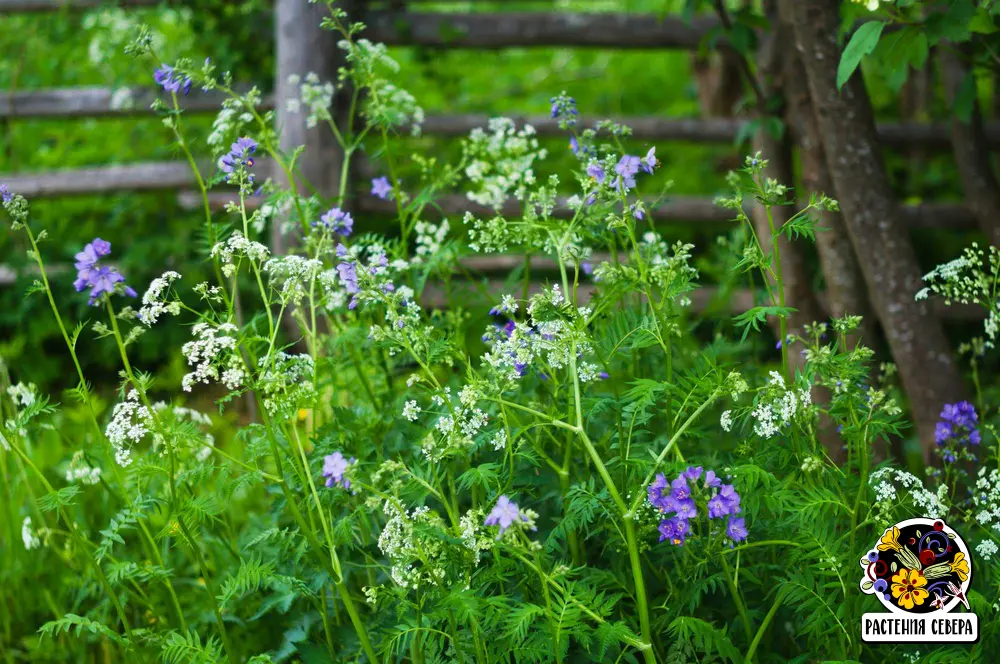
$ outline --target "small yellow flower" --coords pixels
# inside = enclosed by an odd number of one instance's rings
[[[969,575],[969,566],[964,553],[959,552],[949,564],[951,571],[957,573],[961,581],[965,581]]]
[[[927,580],[919,570],[903,568],[892,578],[892,595],[897,599],[897,603],[903,608],[908,610],[913,609],[915,605],[922,605],[925,599],[929,596],[929,592],[923,587],[927,585]]]
[[[893,550],[898,551],[901,549],[898,540],[901,531],[897,527],[893,527],[883,535],[877,547],[881,551]]]
[[[297,414],[300,421],[305,421],[309,414],[309,410],[302,408],[304,409],[299,409]]]

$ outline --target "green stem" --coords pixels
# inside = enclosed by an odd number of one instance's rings
[[[159,421],[142,384],[136,379],[127,355],[126,348],[117,323],[117,318],[109,297],[106,297],[105,301],[113,332],[128,379],[135,388],[155,425],[163,439],[163,443],[167,448],[169,464],[169,484],[171,504],[171,512],[176,506],[176,456],[172,445],[160,428]]]
[[[296,523],[302,531],[317,559],[335,581],[335,586],[344,603],[363,649],[371,662],[375,664],[379,661],[370,640],[364,623],[361,619],[346,584],[333,567],[330,561],[322,552],[323,548],[315,532],[303,517],[296,502],[296,497],[291,491],[287,481],[282,481],[280,485],[282,493]],[[261,402],[259,405],[268,440],[275,463],[278,477],[284,478],[283,463],[281,459],[280,450],[270,416]]]
[[[751,641],[753,638],[751,627],[746,608],[734,579],[730,568],[726,560],[725,556],[719,556],[725,576],[726,582],[735,603],[743,625],[747,641]]]
[[[182,515],[178,514],[177,521],[179,528],[196,558],[210,598],[214,615],[219,629],[224,648],[230,661],[234,664],[241,661],[233,647],[228,635],[216,594],[216,589],[204,557],[193,536],[184,522]]]
[[[745,664],[751,664],[757,648],[766,630],[783,601],[785,594],[779,590],[776,598],[771,608],[758,629],[745,655],[744,660]]]
[[[783,277],[778,235],[774,223],[772,209],[769,204],[766,208],[766,213],[772,241],[772,249],[775,265],[776,289],[780,307],[784,309],[786,305],[785,293],[783,286]],[[787,317],[783,312],[779,317],[779,322],[783,375],[787,377],[789,372],[787,328]]]
[[[125,635],[130,642],[133,638],[130,624],[126,616],[124,608],[101,567],[90,555],[83,556],[92,567],[97,575],[99,581],[113,605],[125,631]],[[44,475],[19,446],[14,441],[8,440],[9,445],[21,459],[36,475],[43,484],[49,494],[56,494],[55,490]],[[70,536],[77,545],[80,551],[84,550],[85,546],[74,525],[70,520],[63,507],[59,506],[57,511],[64,523]]]

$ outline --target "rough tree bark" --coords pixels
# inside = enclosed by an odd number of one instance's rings
[[[850,314],[862,316],[863,320],[858,332],[847,339],[848,347],[853,348],[859,340],[869,347],[875,347],[877,343],[877,321],[871,306],[862,273],[841,214],[833,211],[821,212],[820,225],[827,230],[817,233],[816,246],[825,283],[826,309],[830,317],[837,318]],[[807,192],[822,193],[834,197],[834,189],[829,174],[813,105],[801,60],[798,56],[787,58],[786,63],[789,69],[786,86],[788,124],[799,147],[802,188]]]
[[[307,111],[303,108],[296,113],[289,112],[287,102],[300,96],[299,86],[289,82],[289,76],[296,75],[302,77],[311,72],[316,74],[322,82],[336,82],[338,68],[343,62],[337,44],[338,37],[334,32],[320,28],[321,20],[329,14],[324,3],[309,3],[302,0],[275,0],[276,58],[277,62],[275,88],[276,119],[280,135],[279,146],[286,154],[301,146],[307,148],[295,164],[302,178],[316,188],[320,195],[329,198],[336,197],[342,157],[342,153],[329,127],[322,123],[312,129],[306,126]],[[275,254],[283,253],[294,240],[295,234],[276,222],[272,231],[272,250]],[[273,176],[280,185],[287,185],[301,195],[308,195],[309,190],[304,182],[288,182],[283,172],[276,168]],[[295,228],[300,222],[292,209],[287,215]],[[339,89],[335,95],[335,101],[345,95]]]
[[[811,279],[800,247],[785,236],[780,236],[777,243],[781,258],[784,296],[787,305],[797,310],[787,321],[787,332],[801,334],[807,324],[826,319],[812,287]],[[757,55],[758,87],[768,101],[784,95],[786,82],[784,62],[786,56],[783,50],[790,39],[790,29],[777,20],[776,11],[767,11],[772,21],[772,28],[762,39]],[[753,149],[760,152],[768,164],[765,175],[788,187],[793,186],[794,174],[790,133],[786,130],[779,139],[762,127],[753,137]],[[766,209],[756,203],[750,213],[758,239],[765,251],[769,250],[773,241]],[[776,229],[784,225],[794,213],[794,206],[772,208],[772,220]],[[804,366],[804,360],[800,353],[790,353],[788,370],[793,374]],[[758,109],[758,114],[763,118],[771,109]],[[774,2],[765,2],[765,9],[774,9]],[[780,338],[779,326],[772,320],[776,335]]]
[[[967,206],[975,216],[980,227],[992,244],[1000,247],[1000,190],[990,160],[990,152],[986,140],[978,101],[973,100],[972,114],[968,124],[957,117],[952,118],[950,131],[954,158],[960,174]],[[959,54],[949,45],[944,45],[939,51],[938,58],[948,105],[953,107],[960,88],[969,71]]]
[[[931,462],[934,445],[934,427],[943,404],[959,399],[966,392],[942,327],[925,302],[914,301],[914,294],[921,288],[920,269],[879,154],[872,109],[859,71],[838,92],[835,79],[842,51],[838,44],[839,0],[782,0],[790,13],[796,45],[802,57],[831,177],[844,218],[875,308],[884,329],[910,404],[926,462]]]
[[[691,59],[692,73],[695,80],[701,116],[712,118],[732,117],[737,104],[742,96],[742,81],[739,67],[734,60],[736,56],[732,51],[724,50],[708,54],[692,54]]]

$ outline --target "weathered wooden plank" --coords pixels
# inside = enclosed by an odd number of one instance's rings
[[[720,118],[676,118],[645,116],[609,118],[630,128],[636,138],[656,140],[687,141],[701,143],[732,143],[742,124],[740,120]],[[422,133],[426,135],[453,137],[464,136],[476,128],[485,127],[492,116],[483,114],[428,115],[422,126]],[[564,136],[568,133],[558,127],[558,121],[547,116],[508,115],[519,127],[530,123],[541,136]],[[592,128],[599,122],[600,118],[581,116],[579,123],[580,128]]]
[[[514,47],[596,47],[630,49],[697,49],[705,37],[718,28],[718,22],[713,16],[697,17],[689,23],[677,17],[648,14],[598,13],[487,12],[479,13],[420,13],[405,11],[372,11],[365,15],[364,22],[368,27],[360,36],[392,46],[416,45],[445,48],[500,49]]]
[[[156,90],[151,86],[127,88],[123,92],[104,87],[58,88],[0,93],[0,117],[26,118],[35,117],[94,117],[148,113],[150,104],[157,95]],[[699,143],[732,143],[744,124],[740,120],[723,118],[676,118],[645,116],[613,118],[616,122],[631,127],[636,138],[647,140],[683,141]],[[944,150],[951,148],[947,124],[908,123],[881,123],[878,127],[880,138],[885,146],[906,147],[918,146]],[[424,135],[451,137],[465,136],[474,128],[486,126],[491,116],[483,114],[428,115],[423,126]],[[217,92],[206,93],[194,88],[189,96],[180,98],[182,108],[189,112],[216,112],[220,107],[223,96]],[[566,133],[558,127],[558,122],[547,116],[510,116],[518,125],[531,124],[542,136],[560,136]],[[993,147],[1000,147],[1000,122],[986,126],[987,141]],[[600,119],[585,116],[580,118],[580,127],[594,127]],[[265,97],[261,106],[262,111],[274,109],[274,98]]]
[[[681,141],[728,144],[734,141],[744,125],[743,121],[727,118],[677,118],[646,116],[610,118],[632,129],[634,137],[647,140]],[[884,122],[877,125],[880,142],[889,147],[910,147],[917,146],[942,150],[951,149],[948,123]],[[460,115],[431,115],[426,118],[423,127],[423,134],[439,136],[464,136],[477,127],[486,127],[491,116],[483,114],[464,114]],[[530,123],[541,136],[562,136],[568,133],[558,127],[558,121],[547,116],[519,116],[510,116],[519,127]],[[992,147],[1000,147],[1000,122],[985,126],[988,144]],[[594,128],[600,118],[581,116],[579,123],[580,128]]]
[[[146,7],[161,4],[166,4],[166,0],[0,0],[0,13],[31,12],[51,12],[63,9],[82,10],[105,6]]]
[[[0,182],[7,184],[10,190],[30,199],[83,194],[103,194],[122,191],[184,190],[193,187],[194,179],[187,162],[152,162],[69,169],[37,173],[0,175]],[[716,206],[712,198],[700,196],[674,196],[657,205],[647,200],[648,209],[653,218],[660,221],[690,223],[726,223],[732,220],[733,212]],[[924,203],[902,206],[904,216],[913,228],[971,229],[976,226],[973,216],[963,205],[955,203]],[[470,201],[461,194],[444,195],[435,203],[443,215],[462,216],[467,210],[478,215],[489,215],[491,211]],[[395,204],[368,196],[363,196],[357,201],[358,211],[375,214],[395,214]],[[222,191],[212,193],[211,199],[215,208],[221,207],[225,200],[232,200],[232,194]],[[520,213],[516,201],[512,201],[501,211],[509,217]],[[559,217],[571,216],[572,212],[562,199],[555,213]],[[200,205],[200,198],[185,194],[180,200],[194,206]],[[262,158],[254,169],[261,174],[267,172],[269,163]],[[434,208],[427,208],[427,215],[435,215]]]
[[[152,101],[158,97],[170,105],[169,95],[159,94],[151,82],[150,86],[115,89],[97,86],[85,87],[56,88],[10,92],[0,92],[0,118],[92,117],[149,114]],[[218,112],[225,96],[217,91],[206,92],[194,87],[188,95],[179,97],[180,108],[188,112]],[[261,110],[273,109],[273,98],[267,97],[262,100]]]
[[[732,211],[717,206],[712,198],[699,196],[674,196],[657,205],[647,199],[648,211],[653,219],[666,222],[691,223],[730,223],[734,218]],[[975,219],[963,205],[951,203],[925,203],[918,205],[902,206],[904,216],[913,228],[973,229],[976,225]],[[439,213],[448,216],[462,216],[467,210],[479,216],[492,215],[492,210],[480,206],[459,195],[447,195],[436,200],[435,206]],[[393,215],[397,212],[392,202],[365,197],[359,201],[359,207],[362,211],[379,214]],[[557,218],[567,218],[572,216],[572,210],[565,205],[565,199],[561,199],[554,213]],[[516,201],[510,201],[501,211],[505,216],[516,217],[519,213],[519,207]],[[429,207],[426,214],[435,215]]]
[[[20,194],[28,199],[87,194],[105,194],[123,191],[149,191],[177,189],[194,186],[195,180],[187,162],[171,162],[150,162],[68,169],[36,173],[0,175],[0,182],[6,183],[11,192]]]

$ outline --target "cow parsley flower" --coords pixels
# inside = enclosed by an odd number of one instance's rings
[[[727,432],[731,431],[733,423],[732,410],[727,410],[722,413],[720,420],[720,425],[723,430]]]
[[[167,302],[164,295],[169,294],[172,283],[182,277],[179,273],[172,271],[166,271],[159,277],[152,280],[142,298],[142,306],[138,314],[138,319],[149,327],[156,323],[161,315],[168,314],[176,316],[180,313],[180,302],[176,300]]]
[[[403,417],[412,422],[416,421],[421,411],[421,409],[416,400],[410,400],[405,403],[402,413]]]
[[[920,300],[926,299],[929,293],[934,293],[943,297],[946,305],[950,305],[954,302],[965,304],[975,304],[984,308],[987,314],[984,326],[986,335],[986,347],[992,348],[1000,331],[1000,298],[996,285],[1000,280],[1000,248],[991,245],[986,252],[976,243],[972,243],[959,258],[938,266],[923,277],[926,287],[916,294],[915,299]]]
[[[535,129],[529,124],[518,131],[513,120],[506,118],[491,118],[486,131],[481,128],[473,129],[463,147],[468,163],[465,172],[472,189],[466,193],[470,200],[484,206],[499,210],[511,195],[520,200],[526,198],[529,187],[535,183],[534,162],[546,158],[546,150],[540,148]]]
[[[101,467],[91,467],[84,458],[83,451],[79,449],[74,455],[66,472],[66,481],[69,483],[79,482],[85,485],[95,485],[100,479],[102,472]]]
[[[139,442],[152,430],[152,415],[147,407],[139,403],[139,397],[136,389],[131,389],[125,400],[116,404],[112,412],[112,419],[106,428],[105,433],[114,450],[116,462],[124,468],[131,464],[131,450],[134,445]]]
[[[28,407],[34,404],[37,397],[37,389],[34,383],[25,384],[20,382],[13,385],[8,386],[6,391],[11,398],[15,405],[23,407]]]
[[[976,547],[977,554],[984,560],[989,560],[1000,551],[1000,547],[993,541],[988,539],[980,542]]]
[[[328,121],[332,120],[330,109],[332,105],[335,88],[331,82],[321,82],[318,76],[314,72],[310,72],[305,75],[304,79],[294,74],[288,77],[288,81],[290,85],[299,87],[299,96],[290,98],[286,101],[286,107],[289,113],[299,113],[303,106],[309,111],[306,120],[306,127],[311,128],[316,127],[320,121]]]
[[[246,377],[242,361],[237,351],[237,342],[235,336],[238,330],[234,325],[228,323],[214,327],[202,321],[193,325],[192,332],[196,339],[184,344],[182,351],[189,366],[195,370],[185,375],[182,380],[183,391],[190,392],[196,383],[209,384],[213,381],[220,381],[230,390],[238,389]]]
[[[30,516],[24,518],[22,523],[21,534],[24,547],[28,551],[41,547],[41,541],[32,528],[32,520]]]
[[[449,222],[445,219],[439,225],[419,220],[413,227],[416,234],[416,242],[415,255],[412,260],[414,264],[423,262],[441,251],[450,230]]]

